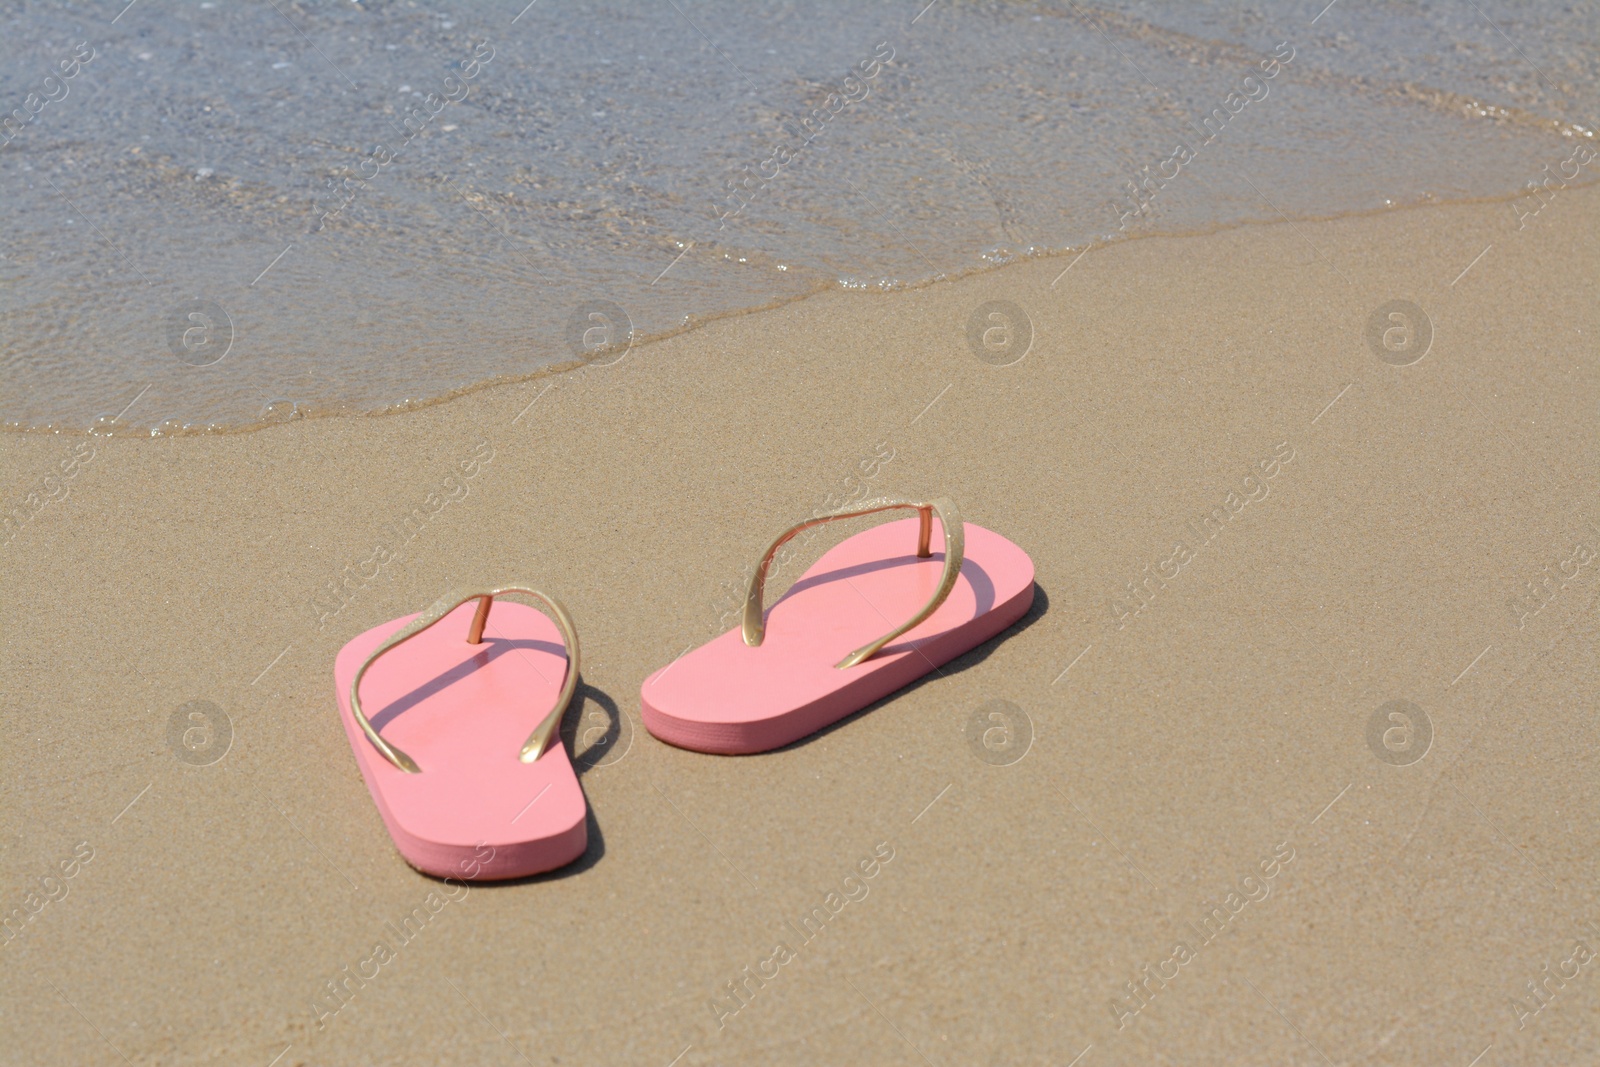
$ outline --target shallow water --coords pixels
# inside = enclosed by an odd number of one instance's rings
[[[0,17],[0,107],[18,110],[0,153],[6,231],[0,254],[0,418],[14,428],[156,432],[245,427],[299,415],[386,410],[573,361],[616,359],[636,339],[832,287],[890,289],[1138,233],[1188,232],[1249,220],[1317,216],[1518,191],[1592,140],[1600,102],[1600,5],[1297,3],[938,3],[769,5],[682,0],[645,4],[198,3],[145,3],[11,5]]]

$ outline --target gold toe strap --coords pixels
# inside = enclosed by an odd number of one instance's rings
[[[406,773],[420,773],[421,769],[411,757],[382,738],[361,709],[359,689],[363,676],[380,657],[431,627],[467,601],[477,599],[479,604],[464,640],[469,644],[479,644],[495,597],[514,592],[534,597],[546,606],[561,632],[567,651],[566,675],[554,706],[534,729],[522,747],[519,757],[522,762],[531,763],[537,760],[549,746],[572,699],[578,682],[580,653],[576,630],[564,607],[554,598],[527,586],[507,585],[480,592],[455,592],[439,599],[416,619],[391,636],[369,655],[352,680],[349,697],[352,712],[366,737],[389,762]]]
[[[944,534],[944,565],[938,587],[929,602],[909,620],[883,636],[852,652],[835,666],[839,669],[850,668],[870,658],[889,643],[927,619],[943,603],[955,586],[962,565],[964,546],[964,524],[954,503],[947,498],[937,498],[926,502],[888,501],[864,509],[832,513],[799,523],[778,537],[766,551],[757,568],[747,592],[742,629],[745,645],[761,646],[764,636],[763,590],[770,564],[779,549],[798,534],[812,527],[837,520],[864,516],[897,509],[915,509],[921,518],[916,556],[927,559],[932,555],[930,542],[933,516],[938,514]]]

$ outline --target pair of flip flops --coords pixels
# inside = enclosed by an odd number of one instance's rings
[[[762,557],[749,587],[742,624],[651,674],[641,688],[642,721],[653,736],[679,747],[717,754],[754,754],[791,744],[877,701],[1001,632],[1025,614],[1033,600],[1033,564],[1024,551],[997,533],[963,522],[950,500],[896,501],[807,520],[777,538]],[[578,685],[580,657],[576,629],[558,600],[524,585],[462,591],[442,598],[425,612],[384,623],[350,641],[335,658],[335,681],[342,721],[369,790],[402,856],[428,875],[495,881],[549,871],[578,859],[587,847],[587,804],[558,730]],[[773,558],[788,541],[815,524],[907,508],[919,515],[862,531],[829,550],[770,608],[764,606],[765,583]],[[550,615],[501,596],[522,593],[544,603]]]

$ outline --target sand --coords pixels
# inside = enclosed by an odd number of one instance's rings
[[[600,365],[493,388],[402,416],[308,419],[248,434],[150,439],[10,434],[0,440],[8,512],[23,517],[0,552],[4,589],[3,906],[8,926],[0,1060],[9,1063],[785,1063],[1372,1064],[1573,1063],[1600,1046],[1600,967],[1573,944],[1600,951],[1597,771],[1600,329],[1600,191],[1569,188],[1522,229],[1505,201],[1134,241],[895,294],[832,294],[713,324]],[[783,526],[854,492],[943,495],[1032,553],[1037,605],[1017,628],[898,695],[786,751],[727,759],[670,749],[641,729],[637,692],[646,674],[719,631],[743,571]],[[565,731],[588,762],[591,851],[557,875],[444,897],[392,848],[335,716],[331,662],[345,640],[461,582],[530,579],[566,601],[585,641],[584,704]],[[1032,349],[1008,367],[979,359],[967,344],[968,317],[990,299],[1018,304],[1031,320]],[[1393,352],[1368,347],[1368,318],[1389,301],[1412,301],[1431,321],[1431,344]],[[417,907],[429,922],[345,1002],[316,1000]],[[451,494],[381,569],[363,563],[406,516]],[[877,874],[844,900],[845,876],[875,853]],[[199,713],[187,748],[168,728]],[[53,498],[24,499],[54,471]]]

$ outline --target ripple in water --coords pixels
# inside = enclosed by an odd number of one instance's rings
[[[0,74],[0,103],[15,110],[0,155],[9,226],[0,266],[4,380],[0,416],[10,428],[164,434],[245,428],[313,415],[398,409],[588,358],[568,332],[575,311],[604,302],[624,310],[629,343],[831,288],[887,291],[1139,233],[1198,231],[1245,220],[1314,216],[1517,191],[1595,129],[1597,8],[1538,5],[1491,25],[1473,10],[1338,5],[1311,21],[1305,5],[972,4],[776,7],[699,0],[679,5],[474,5],[448,15],[390,2],[295,7],[207,4],[172,11],[136,5],[114,23],[27,1],[7,16],[10,60]],[[576,335],[615,346],[617,323],[603,315]]]

